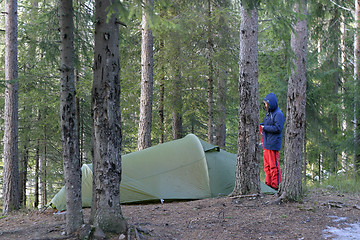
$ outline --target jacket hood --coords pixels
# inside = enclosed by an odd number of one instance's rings
[[[269,103],[269,112],[271,112],[277,109],[278,107],[278,103],[276,95],[274,93],[270,93],[264,98],[264,102],[265,101]]]

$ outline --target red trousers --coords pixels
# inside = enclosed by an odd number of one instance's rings
[[[279,163],[279,152],[280,151],[263,149],[264,166],[265,178],[265,184],[277,190],[281,181],[281,171]]]

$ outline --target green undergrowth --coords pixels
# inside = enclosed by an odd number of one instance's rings
[[[311,187],[327,189],[328,190],[332,190],[341,193],[348,193],[353,194],[360,193],[360,183],[359,185],[360,180],[360,176],[355,176],[352,174],[339,174],[341,175],[327,177],[327,179],[320,183],[316,182]]]

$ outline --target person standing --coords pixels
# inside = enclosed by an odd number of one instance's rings
[[[264,98],[263,105],[263,109],[267,112],[262,123],[260,123],[260,128],[261,138],[263,150],[264,168],[265,176],[265,184],[278,191],[279,184],[281,183],[281,171],[279,163],[279,152],[281,148],[282,142],[282,132],[285,120],[284,116],[278,105],[277,99],[275,93],[270,93]]]

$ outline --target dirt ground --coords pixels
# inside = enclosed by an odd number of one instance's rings
[[[283,203],[279,205],[268,205],[273,200],[277,197],[273,195],[253,196],[238,198],[227,197],[190,201],[171,202],[131,205],[122,205],[123,214],[131,227],[131,238],[124,236],[113,236],[109,239],[186,239],[284,239],[360,239],[360,195],[338,194],[329,190],[318,189],[307,192],[302,203]],[[0,219],[0,239],[49,239],[77,239],[75,236],[64,236],[65,214],[54,214],[53,210],[49,209],[45,211],[22,211]],[[90,209],[84,209],[85,221],[89,219]]]

